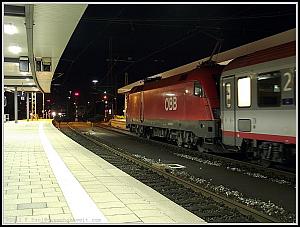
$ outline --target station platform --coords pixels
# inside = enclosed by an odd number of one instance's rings
[[[39,224],[44,223],[124,223],[141,224],[145,223],[182,224],[202,224],[206,222],[144,184],[135,179],[75,142],[66,136],[53,126],[50,120],[8,122],[4,123],[3,149],[2,157],[3,163],[2,194],[4,201],[2,205],[2,224],[25,223]]]

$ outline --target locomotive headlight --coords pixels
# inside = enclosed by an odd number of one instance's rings
[[[166,93],[166,96],[175,96],[175,94],[173,93]]]

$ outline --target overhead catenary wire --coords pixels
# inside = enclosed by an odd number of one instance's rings
[[[215,40],[219,40],[219,38],[213,35],[212,34],[202,30],[199,30],[201,29],[197,27],[192,31],[188,32],[188,35],[185,36],[171,43],[164,47],[154,51],[147,55],[143,57],[142,57],[134,62],[130,64],[126,67],[120,72],[117,74],[121,74],[125,72],[135,64],[140,62],[150,57],[167,49],[178,44],[179,43],[197,34],[198,33],[202,33],[214,39]]]
[[[65,77],[63,82],[62,85],[67,81],[69,74],[69,72],[73,65],[86,50],[99,38],[98,35],[109,27],[110,23],[107,23],[105,27],[100,29],[96,34],[95,36],[85,47],[75,58],[72,62],[69,69],[68,70]],[[116,17],[117,15],[117,17],[121,15],[125,9],[126,8],[122,8],[117,14]]]
[[[135,25],[165,26],[166,27],[180,27],[194,26],[190,23],[198,22],[197,29],[203,28],[202,29],[213,31],[222,31],[234,29],[235,28],[226,28],[218,26],[212,26],[200,25],[201,22],[205,23],[209,21],[215,21],[215,24],[222,24],[230,20],[247,20],[251,19],[253,20],[265,18],[276,18],[290,16],[296,13],[289,11],[279,11],[275,13],[270,14],[266,13],[259,15],[250,15],[251,11],[245,16],[238,16],[243,10],[238,11],[235,15],[232,15],[228,17],[222,17],[196,18],[198,17],[192,18],[146,18],[142,19],[126,18],[121,18],[119,17],[123,9],[122,9],[116,17],[109,18],[89,17],[84,17],[80,20],[83,22],[96,22],[107,23],[105,28],[103,30],[107,29],[108,25],[115,23],[120,24],[130,24],[131,28]],[[145,56],[142,57],[131,64],[125,67],[122,71],[117,73],[118,75],[125,72],[134,65],[146,59],[171,47],[187,39],[196,34],[188,34],[187,36],[173,42],[164,47],[158,49]],[[66,82],[71,71],[74,63],[82,56],[99,37],[100,31],[99,31],[93,40],[91,40],[73,60],[64,77],[64,83]],[[101,83],[109,74],[109,73],[102,77]],[[211,34],[211,32],[206,32],[207,35]],[[170,24],[174,22],[178,24]],[[248,32],[252,29],[247,29]],[[113,65],[115,68],[116,62]],[[249,6],[248,8],[245,10],[249,10]],[[215,38],[211,36],[211,38]]]
[[[86,17],[81,19],[84,21],[100,21],[113,23],[124,22],[129,23],[129,22],[133,23],[140,22],[199,22],[204,21],[202,22],[212,21],[216,21],[241,20],[258,19],[267,18],[282,17],[295,15],[295,13],[283,13],[283,14],[263,15],[256,16],[226,17],[205,18],[159,18],[161,19],[151,18],[138,19],[128,18],[108,18]]]
[[[215,30],[220,31],[224,30],[225,29],[219,26],[223,24],[229,20],[238,19],[256,19],[266,17],[286,16],[291,14],[290,13],[271,15],[252,16],[240,17],[236,17],[242,13],[242,12],[243,11],[238,11],[235,15],[231,17],[215,18],[208,18],[208,20],[216,20],[217,24],[216,25],[218,29]],[[155,51],[137,60],[123,69],[119,74],[118,72],[119,75],[125,72],[131,67],[135,64],[144,60],[160,52],[173,46],[186,39],[190,37],[192,35],[188,35],[188,36],[182,38],[170,44],[165,47]],[[212,38],[217,41],[216,45],[215,47],[219,46],[217,54],[221,51],[222,44],[224,40],[222,38],[215,36],[210,33],[203,30],[199,30],[202,26],[197,24],[196,28],[196,32],[198,28],[198,32],[197,32],[193,34],[194,35],[199,32],[200,32]],[[174,19],[170,18],[166,18],[168,19],[153,19],[151,20],[163,22],[164,21],[174,21]],[[191,21],[191,17],[190,18],[182,20],[183,21]],[[146,19],[142,21],[149,21],[152,19]],[[243,12],[250,10],[248,9],[244,9]],[[132,24],[134,20],[135,19],[130,19]],[[198,17],[197,22],[199,22],[199,18]],[[179,21],[181,20],[176,19],[175,20]]]

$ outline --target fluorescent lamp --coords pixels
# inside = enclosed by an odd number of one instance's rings
[[[16,26],[15,26],[12,24],[4,24],[4,33],[11,35],[16,34],[18,32]]]
[[[19,54],[21,51],[21,47],[17,46],[9,46],[8,48],[10,52],[14,53],[15,54]]]

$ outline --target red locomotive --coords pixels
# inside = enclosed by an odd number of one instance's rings
[[[131,131],[148,138],[153,137],[162,137],[175,142],[180,146],[192,147],[197,146],[200,151],[208,150],[247,152],[260,159],[277,162],[284,162],[295,157],[296,126],[295,67],[295,42],[290,42],[238,58],[230,62],[225,69],[222,65],[206,63],[189,72],[159,80],[145,81],[144,85],[133,87],[129,93],[127,101],[127,111],[126,122]]]
[[[128,98],[127,115],[127,124],[130,128],[130,130],[148,137],[152,136],[165,137],[171,140],[175,140],[179,145],[184,144],[190,146],[195,145],[200,138],[204,138],[211,139],[219,136],[219,128],[220,120],[218,115],[219,109],[219,105],[218,90],[216,84],[224,67],[217,65],[213,67],[207,66],[201,67],[187,73],[167,78],[162,80],[158,80],[147,82],[144,85],[133,88],[130,93]]]

